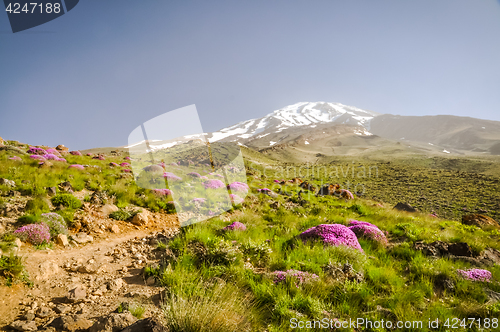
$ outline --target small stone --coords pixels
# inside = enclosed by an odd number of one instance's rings
[[[86,264],[81,266],[78,268],[78,272],[83,273],[91,274],[95,274],[98,270],[99,266],[94,262],[92,263]]]
[[[59,314],[63,314],[71,310],[71,307],[67,305],[61,304],[57,305],[56,305],[55,309],[54,307],[55,312]]]
[[[12,329],[14,329],[18,331],[37,331],[37,327],[35,322],[33,321],[25,322],[27,321],[15,321],[9,325]]]
[[[79,286],[69,291],[67,298],[69,302],[75,302],[83,300],[86,298],[86,292],[85,288],[82,287],[84,286]]]
[[[111,228],[111,232],[116,234],[119,233],[120,233],[120,229],[118,225],[113,225]]]
[[[64,246],[69,246],[69,243],[66,235],[62,234],[58,234],[56,238],[57,245],[58,244]]]
[[[61,316],[55,319],[49,325],[53,327],[58,331],[71,331],[71,332],[79,330],[86,330],[92,326],[93,322],[78,315],[70,315],[66,316]]]
[[[103,285],[97,289],[93,294],[96,295],[101,296],[108,291],[107,286],[105,285]]]
[[[46,190],[48,195],[51,196],[55,196],[57,193],[57,188],[55,187],[47,187]]]
[[[155,285],[156,281],[156,279],[152,276],[150,277],[146,280],[146,282],[147,286],[151,286]]]
[[[119,208],[112,204],[104,204],[100,209],[101,214],[107,217],[113,212],[119,211]]]
[[[135,215],[132,221],[133,224],[139,226],[146,225],[148,224],[150,219],[150,215],[148,211],[144,210],[143,211]]]
[[[27,321],[31,321],[35,319],[35,314],[34,310],[28,310],[25,314],[22,319]]]
[[[83,233],[78,233],[72,236],[73,240],[80,244],[83,244],[89,242],[93,242],[93,237],[87,234]]]
[[[23,244],[21,240],[18,238],[17,237],[14,241],[14,245],[18,248],[20,249],[21,248]]]
[[[123,273],[127,273],[128,272],[128,268],[125,266],[124,267],[123,266],[121,270]]]
[[[53,312],[50,308],[46,307],[41,307],[37,310],[36,315],[37,317],[41,318],[45,318],[52,315],[53,313]]]
[[[97,321],[89,330],[89,332],[108,332],[121,331],[137,321],[137,320],[129,311],[122,313],[112,313],[106,316],[100,317]]]
[[[119,278],[113,280],[108,283],[108,288],[112,291],[116,291],[123,287],[124,283],[123,279]]]
[[[167,330],[160,322],[157,318],[153,317],[152,317],[140,320],[124,329],[122,332],[166,332]]]

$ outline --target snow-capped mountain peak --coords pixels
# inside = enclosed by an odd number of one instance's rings
[[[330,123],[345,124],[355,126],[362,126],[369,130],[371,120],[380,114],[372,111],[364,110],[358,108],[337,103],[321,102],[300,102],[275,111],[261,118],[248,120],[220,130],[211,134],[210,142],[221,141],[239,141],[253,138],[262,137],[271,133],[276,133],[292,127],[305,126],[314,126],[317,124]]]

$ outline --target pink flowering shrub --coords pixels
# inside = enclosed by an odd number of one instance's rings
[[[315,274],[310,273],[297,270],[289,270],[285,271],[276,271],[271,274],[274,276],[274,284],[286,283],[288,280],[294,283],[297,288],[301,285],[305,283],[309,283],[314,281],[319,280],[319,276]]]
[[[125,159],[123,160],[130,160],[132,159],[128,156],[123,158]]]
[[[384,246],[388,244],[388,241],[384,233],[377,227],[368,223],[364,224],[359,224],[351,226],[348,228],[351,230],[355,233],[358,238],[360,237],[375,241]]]
[[[188,173],[187,175],[192,177],[195,178],[200,178],[201,176],[199,173],[195,172],[190,172],[192,173]]]
[[[59,159],[59,157],[53,154],[45,154],[43,157],[47,160],[55,160]]]
[[[212,175],[220,178],[223,178],[223,176],[219,174],[214,174]]]
[[[206,176],[201,176],[200,179],[208,180],[207,179],[209,178]]]
[[[45,160],[45,158],[41,155],[31,155],[30,158],[32,159],[41,160]]]
[[[79,151],[70,151],[70,154],[73,155],[78,156],[82,156],[82,153]]]
[[[224,231],[241,230],[243,231],[246,230],[246,226],[242,223],[238,222],[233,222],[233,223],[227,226],[222,229]]]
[[[102,155],[98,155],[100,156],[95,156],[91,159],[100,160],[105,160],[105,157]]]
[[[47,224],[42,223],[40,224],[30,224],[22,227],[13,232],[19,237],[19,238],[26,242],[30,242],[34,245],[39,245],[44,243],[48,243],[50,240],[50,230]]]
[[[108,165],[111,167],[117,167],[120,165],[116,164],[118,163],[112,162]]]
[[[457,271],[459,275],[468,280],[486,282],[490,282],[492,276],[491,272],[487,270],[480,269],[460,270],[461,269],[457,270]]]
[[[233,192],[247,192],[249,188],[249,187],[246,183],[238,182],[233,182],[226,187]]]
[[[131,171],[130,169],[124,169],[121,171],[128,173],[132,172]]]
[[[206,199],[204,198],[195,198],[191,200],[193,201],[191,202],[198,203],[205,203]]]
[[[282,181],[275,179],[274,182],[276,183],[280,183]]]
[[[351,219],[349,222],[348,227],[353,226],[360,225],[364,225],[372,227],[378,228],[377,226],[367,222],[355,220]]]
[[[153,189],[152,192],[157,195],[160,196],[166,196],[171,195],[174,193],[171,190],[167,189]]]
[[[241,204],[243,202],[243,198],[242,198],[239,196],[235,194],[231,194],[229,195],[232,203],[235,204]]]
[[[46,151],[43,149],[42,148],[30,147],[30,148],[27,152],[27,153],[35,155],[42,155],[46,154]]]
[[[208,180],[202,183],[204,184],[205,189],[216,189],[220,188],[225,187],[225,185],[222,181],[218,180],[210,179],[212,180]]]
[[[173,173],[169,172],[164,172],[163,175],[163,177],[167,179],[169,181],[181,181],[182,179]]]
[[[52,238],[54,238],[59,234],[63,234],[67,235],[68,231],[66,223],[62,216],[56,213],[45,213],[41,214],[41,221],[49,227],[49,231]]]
[[[23,160],[18,156],[14,156],[7,159],[12,160],[20,161]]]
[[[86,156],[93,156],[93,154],[91,153],[87,153]]]
[[[59,157],[61,157],[61,156],[60,152],[55,149],[50,148],[45,150],[46,152],[46,153],[55,155]]]
[[[344,245],[358,250],[363,251],[354,232],[346,226],[339,224],[322,224],[315,227],[310,228],[299,235],[299,238],[304,241],[311,240],[321,240],[325,244],[335,246]]]
[[[74,165],[70,165],[69,168],[77,169],[79,170],[83,170],[86,168],[82,165],[78,164],[72,164]]]
[[[130,163],[124,162],[119,165],[122,167],[126,167],[130,166]]]

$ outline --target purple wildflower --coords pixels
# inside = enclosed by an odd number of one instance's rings
[[[351,230],[355,233],[357,237],[361,237],[369,239],[377,242],[383,245],[387,245],[388,241],[384,233],[377,227],[368,223],[364,224],[359,224],[351,226],[348,228]]]
[[[121,171],[128,173],[132,172],[131,171],[130,169],[124,169]]]
[[[195,198],[191,200],[193,201],[191,202],[198,203],[205,203],[206,199],[204,198]]]
[[[202,184],[204,185],[205,189],[216,189],[220,188],[225,187],[225,185],[222,181],[218,180],[211,179],[206,181]]]
[[[78,164],[72,164],[74,165],[70,165],[69,168],[72,168],[80,170],[84,170],[86,168],[82,165]]]
[[[188,173],[187,175],[192,177],[195,178],[200,178],[201,176],[200,174],[195,172],[190,172],[192,173]]]
[[[282,181],[275,179],[274,182],[276,183],[280,183]]]
[[[311,282],[319,279],[318,275],[307,272],[296,270],[289,270],[285,271],[276,271],[271,274],[274,275],[274,284],[284,283],[288,280],[292,280],[297,288],[302,284]]]
[[[12,160],[20,161],[23,160],[18,156],[14,156],[7,159]]]
[[[117,163],[113,162],[112,162],[108,165],[111,167],[115,167],[119,166]]]
[[[173,194],[171,190],[167,189],[153,189],[152,192],[159,196],[166,196],[171,195]]]
[[[181,181],[182,179],[173,173],[169,172],[164,172],[163,174],[164,178],[165,178],[169,181]]]
[[[46,154],[42,156],[47,160],[57,160],[59,157],[53,154]]]
[[[372,227],[378,228],[377,226],[367,222],[350,219],[349,222],[348,227],[353,226],[360,225],[364,225]]]
[[[227,226],[222,229],[224,231],[241,230],[243,231],[246,230],[246,226],[242,223],[238,222],[233,222],[233,223]]]
[[[490,271],[481,269],[472,269],[468,270],[457,270],[458,274],[464,278],[470,280],[475,281],[490,282],[492,275]]]
[[[130,166],[130,163],[124,162],[119,165],[122,167],[126,167]]]
[[[44,149],[35,147],[30,147],[30,149],[26,152],[34,155],[45,155],[46,153],[46,151]]]
[[[39,224],[30,224],[17,229],[14,233],[19,236],[22,240],[27,241],[35,245],[46,243],[50,242],[50,233],[49,226],[44,223]]]
[[[53,154],[59,157],[61,157],[61,156],[60,152],[55,149],[50,148],[45,150],[47,152],[45,153],[52,154]]]
[[[41,216],[42,223],[46,224],[49,228],[50,234],[52,238],[56,237],[59,234],[63,234],[67,235],[68,234],[68,230],[65,222],[62,216],[56,213],[42,213]]]
[[[78,156],[82,156],[81,152],[79,151],[70,151],[70,154],[73,155]]]
[[[66,162],[68,161],[64,158],[59,158],[55,159],[57,161]]]
[[[234,204],[241,204],[243,202],[243,198],[242,198],[239,196],[235,194],[231,194],[229,195],[231,200]]]
[[[31,155],[30,158],[32,159],[41,160],[45,160],[45,158],[43,156],[39,155]]]
[[[123,160],[130,160],[132,159],[128,156],[123,158],[125,159]]]
[[[249,188],[249,187],[246,183],[238,182],[233,182],[227,186],[228,189],[234,192],[247,192]]]
[[[355,234],[352,230],[345,226],[340,224],[322,224],[311,228],[298,235],[303,241],[320,239],[326,244],[334,246],[344,245],[352,248],[357,249],[363,252],[363,250],[360,245]]]

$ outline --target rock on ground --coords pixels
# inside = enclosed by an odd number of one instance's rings
[[[488,226],[493,226],[500,229],[500,225],[493,219],[487,216],[479,214],[472,214],[470,215],[464,215],[462,218],[462,223],[468,225],[472,225],[477,226],[481,228]]]
[[[150,219],[150,215],[148,211],[144,210],[143,211],[135,215],[132,220],[132,223],[139,226],[146,225],[148,224]]]
[[[398,202],[394,208],[395,209],[400,211],[411,212],[417,212],[417,209],[416,209],[409,204]]]
[[[77,243],[82,244],[89,242],[93,242],[93,237],[84,233],[78,233],[72,236],[73,238]]]
[[[166,332],[167,330],[159,321],[159,320],[153,317],[150,318],[142,319],[131,325],[122,331],[123,332]]]
[[[68,246],[69,244],[68,240],[66,235],[62,234],[58,234],[56,238],[57,245],[58,244],[64,246]]]
[[[58,331],[72,331],[70,332],[81,330],[85,330],[89,328],[93,325],[93,322],[89,320],[84,318],[80,315],[69,315],[65,316],[61,316],[55,319],[49,325],[53,327]]]
[[[86,295],[86,290],[83,286],[79,286],[69,291],[67,296],[67,300],[70,302],[76,302],[85,299],[87,294]]]
[[[12,329],[19,331],[37,331],[37,327],[35,322],[33,321],[28,321],[30,322],[24,321],[15,321],[9,325]]]
[[[123,313],[112,313],[108,315],[98,318],[97,322],[91,327],[90,326],[89,332],[119,332],[126,328],[138,320],[129,312],[127,311]]]

